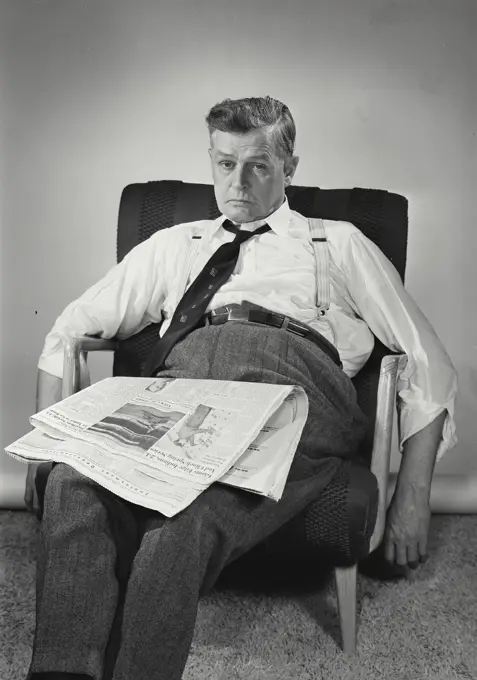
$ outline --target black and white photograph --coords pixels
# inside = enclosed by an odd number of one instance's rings
[[[477,182],[477,0],[0,0],[0,249],[1,255],[0,680],[477,680],[477,239],[475,197]],[[272,401],[285,387],[298,396],[293,422],[281,430],[261,428],[274,411],[250,397],[240,414],[232,402],[236,383],[259,384]],[[81,402],[82,391],[101,420],[90,429],[110,448],[102,475],[94,473],[96,444],[86,452],[81,427],[65,400]],[[148,464],[151,501],[119,457],[124,446]],[[240,484],[232,469],[256,437],[262,458],[254,456],[254,481],[243,462]],[[231,385],[208,400],[205,380]],[[162,473],[150,448],[163,436]],[[223,464],[212,483],[203,466],[212,460]],[[101,387],[111,380],[111,398]],[[168,391],[176,400],[166,409]]]

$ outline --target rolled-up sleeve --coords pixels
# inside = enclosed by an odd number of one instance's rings
[[[404,287],[396,269],[377,246],[357,230],[349,237],[345,250],[342,254],[342,267],[349,293],[355,304],[359,314],[379,340],[393,351],[405,353],[400,365],[397,384],[397,399],[400,451],[407,439],[428,425],[443,411],[447,411],[442,438],[437,454],[438,460],[456,444],[455,403],[457,388],[457,374],[449,356],[428,320]]]
[[[98,282],[92,286],[82,295],[67,306],[58,318],[46,338],[38,364],[39,369],[61,378],[63,374],[63,336],[96,335],[103,338],[126,337],[138,332],[150,323],[160,320],[165,291],[164,268],[158,260],[165,248],[157,242],[166,237],[161,231],[148,239],[131,250],[123,260],[115,266]]]

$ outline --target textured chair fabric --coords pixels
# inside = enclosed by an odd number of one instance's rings
[[[352,464],[346,460],[321,493],[319,499],[308,506],[307,510],[293,519],[262,543],[225,569],[224,580],[235,584],[243,578],[249,584],[259,581],[265,576],[265,580],[275,584],[287,580],[297,574],[302,578],[311,570],[333,567],[343,567],[355,564],[368,555],[370,541],[376,520],[379,494],[375,478],[366,467]]]
[[[368,553],[370,540],[376,519],[378,492],[375,478],[368,469],[372,450],[380,366],[382,357],[391,352],[376,339],[376,345],[366,365],[353,380],[357,390],[359,404],[369,419],[369,430],[359,452],[364,465],[343,465],[325,492],[298,517],[284,527],[267,542],[268,548],[272,553],[278,546],[292,546],[295,552],[319,551],[337,566],[353,564]],[[405,272],[408,222],[407,211],[407,200],[402,196],[381,190],[359,188],[331,190],[297,186],[288,188],[287,194],[291,208],[306,216],[351,222],[376,244],[393,263],[403,280]],[[158,230],[180,223],[203,219],[213,219],[219,215],[212,186],[166,180],[126,186],[122,194],[118,219],[117,258],[119,262],[134,246],[148,238]],[[119,348],[115,353],[113,371],[114,375],[140,375],[145,362],[157,338],[160,324],[153,324],[131,338],[121,341]]]

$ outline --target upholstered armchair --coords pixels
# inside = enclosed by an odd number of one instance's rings
[[[382,541],[385,526],[387,493],[397,369],[400,356],[392,354],[376,339],[375,348],[366,365],[353,380],[361,407],[369,418],[369,429],[360,449],[360,462],[351,464],[344,461],[333,478],[317,499],[302,513],[268,539],[300,554],[312,553],[322,555],[334,568],[343,650],[350,653],[356,648],[357,563],[374,551]],[[405,270],[407,235],[407,202],[404,197],[384,191],[371,189],[330,190],[308,187],[290,187],[287,191],[290,207],[308,217],[350,221],[376,243],[393,263],[403,279]],[[121,260],[132,247],[149,237],[157,230],[182,222],[203,219],[212,219],[218,215],[212,186],[171,181],[129,185],[123,191],[120,204],[117,240],[117,260]],[[127,340],[107,340],[91,337],[66,337],[65,344],[63,399],[90,384],[86,357],[90,351],[114,351],[113,375],[140,375],[142,366],[157,337],[158,325],[154,324]],[[40,472],[36,483],[40,489],[46,482],[46,477]]]

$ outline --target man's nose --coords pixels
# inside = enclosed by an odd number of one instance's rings
[[[248,186],[248,180],[247,175],[246,168],[243,166],[236,165],[233,172],[232,177],[232,182],[234,187],[239,188],[244,188]]]

